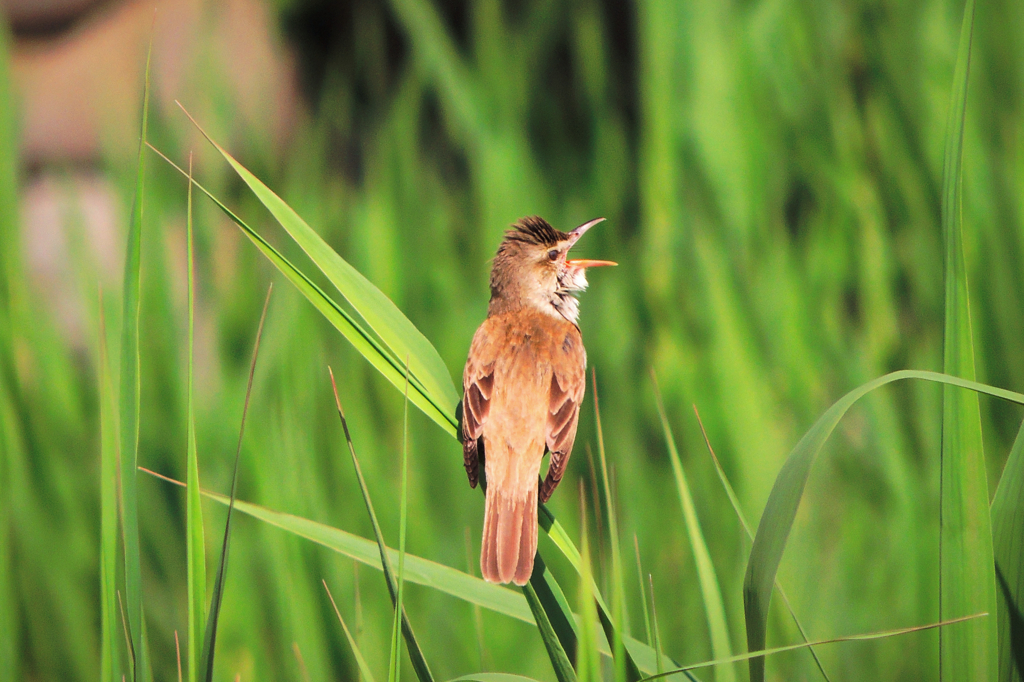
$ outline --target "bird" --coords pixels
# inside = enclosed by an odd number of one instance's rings
[[[612,261],[568,259],[568,252],[587,231],[605,218],[591,220],[566,233],[556,229],[543,219],[535,216],[520,219],[506,232],[494,258],[490,276],[490,299],[487,316],[473,337],[464,371],[461,431],[465,467],[471,488],[476,488],[483,463],[485,506],[481,552],[481,574],[487,582],[525,585],[532,575],[536,550],[538,502],[547,502],[564,474],[576,436],[580,404],[584,395],[587,357],[578,323],[579,303],[576,295],[587,287],[586,270],[591,267],[617,265]],[[542,484],[539,477],[543,456],[550,451],[549,467]]]

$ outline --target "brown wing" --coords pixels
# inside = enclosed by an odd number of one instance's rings
[[[557,352],[567,355],[563,362],[556,363],[556,368],[552,375],[546,433],[546,443],[551,456],[548,472],[539,492],[540,502],[548,500],[564,474],[573,446],[577,430],[579,411],[585,389],[586,356],[578,329],[574,327],[567,332]]]
[[[491,339],[489,326],[486,321],[477,331],[472,342],[463,377],[464,389],[462,425],[462,438],[464,454],[464,464],[471,487],[476,487],[479,473],[479,462],[483,453],[482,428],[487,419],[489,411],[494,379],[493,339]]]

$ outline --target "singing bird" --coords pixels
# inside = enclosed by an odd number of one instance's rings
[[[587,288],[586,268],[616,264],[609,261],[568,259],[568,252],[584,233],[604,218],[592,220],[567,233],[557,230],[540,217],[526,217],[507,231],[494,259],[490,277],[491,295],[487,318],[474,334],[465,368],[462,428],[464,463],[471,487],[477,485],[481,460],[484,465],[486,499],[481,556],[481,573],[488,582],[526,584],[532,573],[537,543],[537,501],[546,502],[563,476],[573,446],[585,384],[586,354],[578,324],[579,304],[575,294]],[[540,469],[545,452],[551,452],[548,472],[538,491]]]

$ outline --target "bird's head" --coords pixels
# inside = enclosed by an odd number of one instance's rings
[[[586,269],[590,267],[616,265],[610,261],[568,258],[568,252],[586,231],[605,219],[599,218],[587,222],[569,232],[558,231],[540,217],[528,217],[520,220],[507,232],[496,254],[491,273],[491,314],[518,307],[531,306],[576,323],[578,316],[578,302],[572,295],[587,288]]]

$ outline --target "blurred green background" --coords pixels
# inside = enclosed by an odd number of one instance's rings
[[[941,369],[943,280],[939,201],[946,112],[963,5],[945,0],[825,2],[782,0],[703,2],[355,0],[68,2],[65,14],[37,15],[7,0],[0,58],[0,661],[2,679],[86,680],[99,672],[99,430],[97,384],[101,309],[116,359],[121,271],[132,188],[146,43],[153,38],[155,92],[148,139],[180,164],[194,151],[196,176],[303,266],[309,265],[174,106],[175,98],[393,300],[438,348],[457,383],[472,334],[486,313],[489,261],[505,228],[522,215],[539,214],[564,230],[601,214],[609,219],[581,242],[580,254],[621,263],[594,275],[582,301],[581,326],[596,379],[624,546],[636,535],[645,572],[652,572],[662,641],[681,664],[712,658],[705,612],[654,401],[650,369],[658,376],[723,593],[734,650],[744,651],[741,583],[750,545],[713,469],[691,407],[695,404],[749,518],[756,522],[783,458],[817,416],[846,391],[894,368]],[[937,621],[939,387],[902,382],[867,399],[848,415],[813,474],[779,576],[812,639]],[[272,300],[241,459],[239,497],[371,537],[332,401],[326,365],[333,369],[388,543],[397,545],[402,399],[289,285],[278,285]],[[320,547],[238,515],[218,643],[219,680],[355,679],[355,664],[319,581],[326,579],[375,670],[386,670],[392,612],[380,574]],[[1020,391],[1024,380],[1024,5],[999,1],[978,6],[965,135],[964,220],[979,381]],[[228,491],[251,347],[267,283],[281,279],[211,203],[197,199],[197,418],[200,476],[210,490]],[[141,466],[184,480],[186,375],[185,182],[155,155],[148,154],[143,246]],[[410,553],[477,574],[483,496],[468,487],[457,444],[415,410],[410,425]],[[553,678],[537,629],[414,585],[405,601],[428,659],[441,680],[482,669]],[[176,486],[139,476],[144,598],[157,680],[175,680],[174,633],[186,628],[184,493]],[[935,678],[938,636],[933,630],[896,639],[825,647],[818,653],[833,680]],[[591,385],[568,474],[549,505],[576,537],[583,485],[593,525],[595,433]],[[993,491],[1020,411],[983,399],[982,414]],[[810,656],[800,651],[768,659],[769,679],[820,679]],[[205,506],[210,561],[218,555],[225,509]],[[769,645],[794,643],[799,637],[781,608],[769,624]],[[643,638],[636,570],[626,565],[633,636]],[[545,537],[540,544],[560,581],[575,582]],[[594,542],[600,585],[609,577],[607,537]]]

